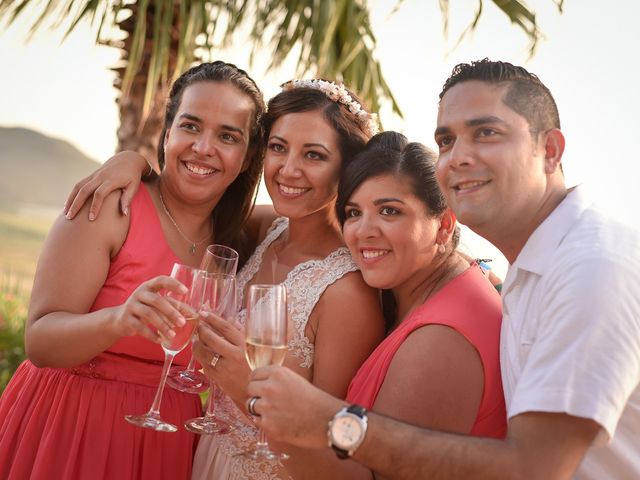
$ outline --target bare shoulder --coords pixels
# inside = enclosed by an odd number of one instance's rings
[[[391,368],[394,368],[394,363],[398,363],[399,373],[404,369],[403,363],[423,362],[430,364],[429,369],[435,374],[442,374],[446,376],[454,371],[458,373],[473,376],[477,375],[483,380],[484,376],[481,357],[476,347],[461,333],[451,326],[434,323],[418,327],[408,335],[394,357]]]
[[[347,297],[351,302],[351,299],[368,303],[374,303],[378,308],[380,305],[379,290],[371,287],[365,283],[364,279],[359,271],[353,271],[347,273],[327,288],[324,296],[328,301],[335,300],[343,300]]]
[[[108,272],[111,259],[119,250],[127,236],[130,218],[120,214],[117,205],[119,201],[119,192],[109,194],[105,202],[108,206],[95,221],[88,221],[89,204],[85,204],[83,211],[71,221],[61,215],[55,222],[46,239],[42,249],[34,279],[28,321],[29,325],[42,316],[53,311],[63,311],[81,313],[87,312],[93,301]]]
[[[93,248],[108,249],[111,257],[115,255],[123,243],[128,232],[130,217],[120,213],[119,207],[121,191],[113,191],[104,200],[104,209],[94,221],[88,221],[88,214],[90,207],[90,202],[85,203],[79,213],[70,221],[62,215],[56,220],[49,233],[44,248],[48,248],[47,244],[56,243],[59,238],[64,241],[63,249],[67,250],[78,244],[90,244]]]
[[[417,425],[449,431],[468,433],[473,425],[484,387],[484,373],[480,357],[476,349],[464,336],[454,329],[444,325],[430,324],[418,328],[408,335],[394,355],[374,407],[380,412]]]
[[[247,224],[246,231],[252,241],[257,245],[264,239],[270,226],[277,217],[277,214],[271,205],[256,205],[253,210]]]
[[[365,322],[375,331],[378,325],[382,330],[384,327],[379,290],[371,287],[365,283],[359,271],[353,271],[346,274],[332,284],[328,286],[318,302],[317,309],[323,318],[332,319],[342,322],[345,317],[349,317],[349,323],[356,323]]]
[[[359,271],[355,271],[346,274],[327,288],[316,305],[307,325],[307,336],[314,342],[313,384],[340,398],[344,398],[349,384],[358,369],[383,338],[385,328],[378,291],[365,284]]]

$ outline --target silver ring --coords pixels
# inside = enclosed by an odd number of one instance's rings
[[[215,368],[221,356],[219,353],[214,353],[212,358],[210,362],[211,367]]]
[[[248,399],[247,404],[247,409],[250,414],[254,416],[258,417],[261,415],[255,411],[255,405],[258,400],[261,398],[257,396],[253,396]]]

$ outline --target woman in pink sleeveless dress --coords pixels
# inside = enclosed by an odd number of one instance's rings
[[[257,120],[264,108],[262,97],[254,82],[234,65],[214,61],[190,69],[174,83],[167,107],[159,157],[162,173],[142,187],[133,199],[129,216],[117,214],[118,194],[107,197],[105,213],[91,223],[85,214],[72,222],[62,217],[56,221],[45,243],[34,282],[25,339],[28,360],[21,365],[0,400],[0,479],[102,478],[115,479],[188,479],[197,438],[188,432],[164,433],[136,427],[124,421],[125,414],[141,414],[150,408],[160,377],[163,355],[158,334],[171,335],[173,326],[183,321],[158,291],[165,289],[177,290],[181,285],[167,276],[174,261],[197,267],[207,245],[214,240],[240,247],[240,229],[249,212],[261,168],[260,156],[253,156],[260,141]],[[160,415],[167,420],[178,425],[201,412],[199,397],[165,389]],[[179,364],[186,364],[191,352],[186,350],[174,359]]]
[[[346,242],[367,283],[383,290],[394,322],[387,336],[360,369],[350,384],[346,402],[413,424],[437,430],[500,438],[506,433],[506,419],[499,364],[499,343],[501,312],[499,294],[477,265],[471,265],[456,252],[459,233],[454,215],[447,207],[435,179],[435,155],[421,144],[408,142],[400,133],[386,132],[374,137],[346,169],[340,184],[337,209]],[[258,397],[253,409],[264,416],[266,431],[277,439],[295,438],[298,425],[304,424],[305,403],[295,399],[309,399],[311,387],[284,369],[270,367],[255,373],[248,392]],[[297,463],[291,476],[302,479],[371,479],[376,474],[360,464],[339,458],[331,451],[297,449],[306,461]]]

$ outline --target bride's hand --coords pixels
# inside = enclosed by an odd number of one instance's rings
[[[194,355],[203,367],[204,373],[216,383],[242,410],[246,411],[245,403],[247,398],[246,392],[249,375],[251,371],[244,354],[244,336],[243,331],[234,325],[232,321],[225,320],[214,314],[203,314],[198,329],[198,337],[194,345]],[[214,355],[220,355],[213,367],[211,362]]]
[[[104,200],[113,190],[122,189],[120,204],[121,211],[124,215],[128,214],[130,204],[132,199],[139,187],[141,176],[150,173],[151,165],[145,158],[136,152],[130,151],[124,151],[113,156],[97,170],[87,177],[75,184],[64,205],[64,211],[68,219],[72,219],[80,210],[85,203],[92,197],[91,206],[89,212],[89,221],[94,220],[98,215]],[[154,170],[158,174],[156,166]]]

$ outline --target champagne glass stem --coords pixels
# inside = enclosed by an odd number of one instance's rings
[[[190,373],[195,371],[195,364],[196,360],[194,354],[192,353],[188,364],[186,370],[185,368],[184,372],[190,372]],[[194,336],[191,343],[192,343],[192,348],[195,341],[196,337],[194,334]]]
[[[210,382],[209,389],[209,397],[207,403],[205,414],[205,418],[209,420],[209,419],[213,419],[215,416],[214,412],[215,406],[214,394],[215,394],[214,386],[213,382]]]
[[[256,444],[256,450],[259,452],[268,452],[269,450],[268,443],[267,441],[265,432],[260,428],[259,427],[258,438]]]
[[[166,381],[169,369],[172,363],[173,359],[175,355],[165,351],[165,358],[162,372],[160,382],[158,387],[151,407],[148,414],[155,417],[159,417],[159,414],[163,391],[165,386]]]

